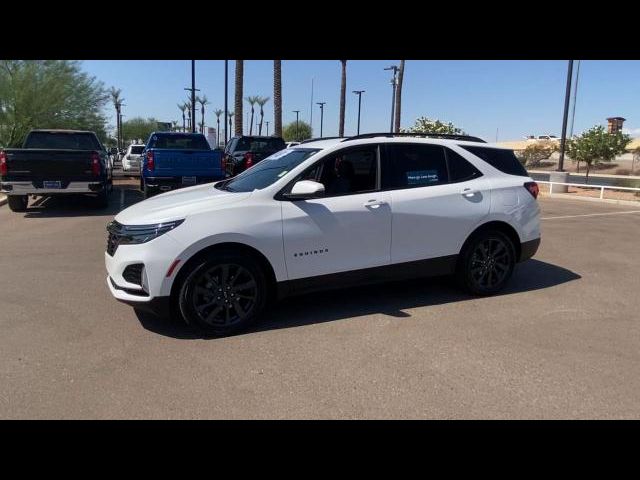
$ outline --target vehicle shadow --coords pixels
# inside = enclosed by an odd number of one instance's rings
[[[67,217],[90,216],[114,216],[124,208],[142,200],[142,195],[135,185],[117,185],[113,190],[109,196],[109,204],[105,209],[98,206],[96,198],[86,195],[43,196],[29,202],[28,208],[24,214],[24,218],[44,218]]]
[[[238,335],[244,335],[262,331],[296,327],[340,320],[371,314],[383,314],[400,319],[412,316],[404,310],[420,307],[427,307],[479,298],[460,291],[450,277],[438,277],[418,280],[411,280],[309,294],[285,299],[271,308],[260,322],[248,330]],[[565,268],[545,262],[533,259],[518,265],[508,286],[497,297],[548,288],[582,278],[581,276]],[[138,312],[138,318],[145,329],[163,335],[179,339],[199,339],[206,338],[181,321],[160,318]]]

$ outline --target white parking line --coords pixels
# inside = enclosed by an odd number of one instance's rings
[[[119,191],[121,192],[120,199],[120,210],[122,210],[124,209],[125,191],[126,190],[122,189]]]
[[[561,216],[551,217],[541,217],[541,220],[560,219],[571,218],[584,217],[601,216],[614,215],[627,214],[640,213],[640,210],[636,210],[634,211],[611,212],[603,213],[586,214],[572,215]]]

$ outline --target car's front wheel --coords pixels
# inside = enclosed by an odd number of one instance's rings
[[[201,259],[193,265],[182,283],[178,296],[179,311],[186,322],[193,325],[205,333],[214,336],[228,336],[245,329],[259,317],[265,307],[267,299],[267,280],[259,264],[252,257],[228,251],[220,251],[209,255]]]
[[[28,204],[28,195],[8,195],[7,202],[10,210],[14,212],[23,212],[27,210]]]
[[[474,236],[465,246],[460,256],[456,274],[458,282],[464,289],[475,295],[493,295],[502,289],[512,275],[516,261],[516,256],[514,244],[506,235],[498,231],[484,231]]]

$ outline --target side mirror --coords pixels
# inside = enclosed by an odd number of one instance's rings
[[[303,180],[295,183],[290,193],[284,195],[284,197],[290,200],[300,200],[317,198],[323,196],[325,191],[324,185],[315,181]]]

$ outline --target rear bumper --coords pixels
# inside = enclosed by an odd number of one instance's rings
[[[66,188],[54,189],[48,189],[35,187],[31,181],[11,181],[0,183],[0,192],[10,195],[35,195],[64,194],[87,193],[98,193],[102,191],[105,186],[100,182],[69,182]]]
[[[537,251],[539,247],[541,241],[540,237],[536,239],[532,240],[521,243],[521,250],[519,262],[527,260],[533,257]]]

